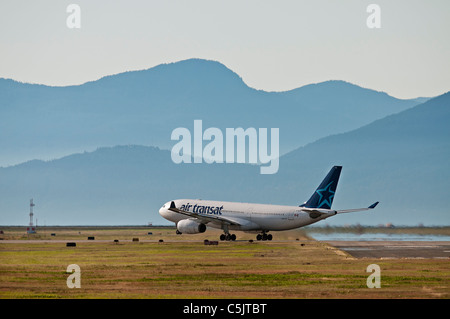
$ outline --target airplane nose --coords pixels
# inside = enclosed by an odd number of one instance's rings
[[[159,210],[159,214],[164,217],[166,216],[164,215],[166,215],[168,211],[168,207],[169,207],[167,204],[167,203],[163,205]]]

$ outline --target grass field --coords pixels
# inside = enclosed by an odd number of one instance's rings
[[[128,227],[88,227],[66,228],[62,227],[41,229],[38,234],[27,236],[21,228],[4,228],[4,239],[18,239],[12,243],[0,242],[0,298],[450,298],[450,261],[445,259],[357,259],[322,242],[311,240],[302,230],[276,233],[276,241],[248,242],[255,237],[251,234],[238,233],[238,242],[221,242],[217,245],[204,245],[203,239],[217,240],[220,231],[210,230],[203,234],[193,235],[174,235],[174,229],[166,228]],[[370,273],[366,272],[367,266],[374,263],[381,267],[381,288],[367,289],[366,281]],[[81,270],[81,288],[68,289],[66,282],[69,275],[66,271],[69,264],[78,264]],[[66,241],[77,241],[77,247],[66,247]],[[41,241],[28,242],[23,239],[41,239]],[[94,236],[95,240],[87,240],[87,236]],[[139,242],[133,242],[131,238],[139,238]]]

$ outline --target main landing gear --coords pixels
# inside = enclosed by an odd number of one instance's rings
[[[261,233],[263,234],[258,234],[256,238],[258,242],[259,241],[271,241],[273,237],[271,234],[267,234],[266,232]],[[236,239],[236,235],[234,234],[227,233],[220,235],[220,240],[223,241],[235,241]]]
[[[220,235],[220,240],[222,241],[226,240],[227,241],[234,241],[236,240],[236,236],[235,234],[231,234],[228,233]]]
[[[230,234],[229,231],[228,225],[223,225],[222,230],[223,228],[224,234],[220,235],[220,240],[222,241],[226,240],[227,241],[235,241],[236,239],[236,235],[234,234]]]
[[[256,238],[259,241],[263,240],[264,241],[268,240],[271,241],[272,239],[272,235],[270,234],[266,234],[264,231],[262,234],[258,234]]]

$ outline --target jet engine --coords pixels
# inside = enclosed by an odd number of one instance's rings
[[[199,223],[193,220],[187,219],[183,219],[185,220],[180,220],[177,224],[177,229],[180,233],[193,234],[198,233],[202,233],[206,231],[206,225],[201,223]]]

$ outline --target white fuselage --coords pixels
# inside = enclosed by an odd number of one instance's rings
[[[177,208],[201,215],[222,217],[235,222],[239,225],[229,225],[228,230],[253,231],[279,231],[293,229],[308,225],[334,215],[336,213],[325,214],[315,218],[310,217],[310,214],[301,210],[301,207],[292,206],[246,203],[188,199],[179,199],[173,201]],[[175,223],[185,219],[190,219],[191,217],[169,210],[171,201],[163,205],[159,211],[160,215],[166,219]],[[223,229],[222,223],[212,221],[207,223],[207,226]]]

